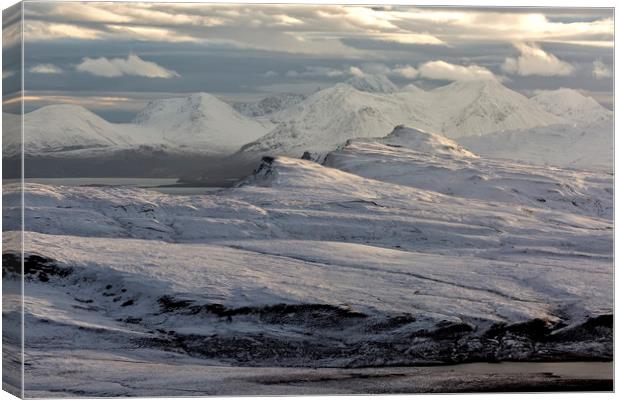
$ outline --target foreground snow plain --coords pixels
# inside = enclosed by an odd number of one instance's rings
[[[128,363],[155,363],[179,371],[198,362],[209,367],[336,368],[447,364],[479,361],[612,360],[613,178],[611,174],[517,164],[478,157],[448,139],[401,126],[385,138],[352,140],[326,157],[325,165],[287,157],[265,158],[256,172],[233,188],[198,196],[174,196],[136,188],[69,187],[28,184],[24,188],[26,271],[25,299],[27,395],[89,395],[148,394],[126,383],[145,374],[127,367]],[[4,256],[7,289],[17,285],[19,226],[10,218],[5,219]],[[86,354],[101,359],[107,382],[93,383],[91,374],[66,361]],[[223,382],[231,376],[224,373],[211,392],[184,383],[182,388],[165,394],[232,394]],[[6,216],[19,207],[20,187],[7,185],[3,191]],[[50,370],[68,373],[63,387],[45,387]],[[9,295],[5,301],[4,317],[18,319]],[[287,394],[318,392],[293,386]],[[121,364],[126,374],[112,374]],[[179,377],[171,372],[170,385]]]

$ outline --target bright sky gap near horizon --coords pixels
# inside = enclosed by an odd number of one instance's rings
[[[147,100],[200,91],[212,93],[229,100],[252,100],[277,92],[295,92],[308,93],[354,76],[372,73],[384,74],[401,87],[410,83],[425,88],[440,86],[455,80],[498,79],[505,85],[528,96],[539,90],[567,87],[580,90],[613,109],[613,10],[577,8],[441,8],[404,6],[268,5],[153,3],[35,3],[28,2],[24,11],[26,102],[27,111],[49,104],[60,103],[80,104],[113,121],[129,121]],[[18,75],[4,67],[5,104],[10,104],[10,91],[18,86]]]

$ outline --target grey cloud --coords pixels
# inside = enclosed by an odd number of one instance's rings
[[[83,3],[101,12],[86,14],[83,7],[69,13],[57,8],[60,3],[26,3],[28,20],[39,23],[37,34],[52,33],[45,41],[39,37],[26,42],[26,67],[28,89],[34,91],[54,91],[72,96],[84,91],[126,91],[160,93],[203,91],[256,98],[266,91],[295,91],[310,92],[346,79],[353,73],[370,73],[376,69],[400,85],[405,85],[414,77],[418,86],[431,87],[444,83],[419,72],[419,66],[434,60],[465,67],[475,65],[497,75],[502,73],[501,64],[508,58],[516,58],[520,55],[512,46],[511,28],[518,27],[521,34],[527,25],[517,26],[518,15],[544,14],[546,23],[591,23],[587,27],[613,16],[610,10],[586,9],[505,8],[501,9],[384,7],[364,8],[380,17],[365,20],[361,15],[347,14],[347,10],[340,6],[220,5],[161,3],[148,5],[137,3]],[[551,89],[563,86],[583,89],[599,93],[611,93],[611,77],[596,78],[592,74],[594,60],[600,59],[605,66],[613,65],[612,48],[581,45],[570,41],[587,40],[602,43],[610,40],[610,34],[603,31],[580,35],[559,25],[550,25],[564,29],[560,38],[547,38],[539,44],[546,52],[575,67],[572,76],[512,75],[508,85],[516,90]],[[174,79],[156,79],[113,72],[114,85],[110,88],[111,78],[76,72],[74,67],[82,62],[84,57],[126,60],[130,52],[181,76]],[[455,21],[434,21],[428,18],[414,18],[409,15],[422,10],[470,13],[470,25]],[[445,42],[449,46],[386,41],[386,34],[409,34],[427,34]],[[51,79],[41,74],[30,74],[28,69],[39,64],[53,64],[66,72]],[[72,38],[60,37],[54,29],[45,29],[45,24],[76,27]],[[505,14],[505,32],[492,23],[499,11]],[[126,115],[127,102],[117,102],[118,115]],[[113,113],[111,104],[104,112]],[[81,37],[91,32],[94,38]],[[10,77],[3,83],[12,82],[15,77]]]

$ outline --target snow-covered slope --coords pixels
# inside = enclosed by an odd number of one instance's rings
[[[269,126],[251,119],[234,110],[231,106],[211,95],[204,93],[198,93],[184,98],[174,98],[152,101],[136,116],[134,123],[148,130],[157,138],[172,146],[185,147],[189,149],[202,149],[217,153],[232,153],[242,145],[258,138],[265,134]]]
[[[111,147],[128,146],[131,142],[131,138],[123,135],[119,127],[106,121],[90,111],[82,107],[73,105],[49,105],[36,110],[24,116],[24,153],[29,154],[52,153],[65,151],[85,149],[98,149]],[[20,134],[9,134],[4,137],[3,150],[6,155],[14,154],[19,147]],[[19,124],[12,123],[18,127]]]
[[[613,118],[594,123],[586,124],[582,123],[574,124],[567,124],[495,133],[479,137],[467,137],[459,140],[463,145],[481,155],[488,157],[517,160],[544,165],[552,165],[571,168],[597,169],[609,172],[613,171]]]
[[[256,102],[250,102],[234,103],[233,106],[238,112],[249,117],[258,117],[267,116],[273,113],[295,105],[304,100],[307,96],[303,94],[289,93],[280,93],[282,94],[277,94],[266,97]]]
[[[348,84],[361,91],[373,93],[395,93],[400,89],[384,75],[378,74],[365,74],[363,75],[350,78],[344,83]]]
[[[613,118],[613,112],[599,104],[596,100],[591,97],[584,95],[577,90],[565,88],[547,91],[541,91],[530,99],[550,113],[575,122],[589,124],[607,121]]]
[[[328,166],[369,178],[418,188],[458,197],[506,203],[508,207],[525,206],[537,209],[549,209],[611,220],[613,216],[613,178],[611,174],[558,169],[492,159],[480,158],[452,142],[447,144],[440,136],[436,141],[421,140],[435,135],[421,135],[418,131],[407,128],[400,128],[383,139],[364,139],[352,140],[344,147],[328,154],[324,163]]]

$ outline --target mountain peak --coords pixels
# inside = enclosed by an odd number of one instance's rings
[[[345,83],[361,91],[375,93],[393,93],[398,91],[398,87],[384,75],[378,74],[363,74],[365,75],[355,77],[348,79]]]
[[[209,149],[215,153],[224,153],[231,152],[248,142],[256,139],[266,133],[266,126],[239,113],[228,104],[208,93],[198,92],[184,97],[150,101],[147,105],[134,119],[134,123],[147,127],[154,132],[159,132],[165,141],[186,146],[199,146]]]
[[[78,117],[90,119],[94,119],[104,121],[101,117],[84,107],[79,105],[69,104],[52,104],[37,109],[27,114],[31,118],[45,118],[58,117],[62,118],[70,115],[74,117]]]
[[[221,101],[216,97],[208,93],[202,92],[196,92],[198,93],[193,93],[189,96],[187,97],[187,101],[190,102],[195,103],[199,103],[217,101]]]
[[[418,129],[411,128],[403,125],[395,126],[393,131],[379,141],[383,143],[392,146],[404,147],[412,150],[430,154],[436,154],[465,157],[477,157],[475,154],[465,149],[454,141],[442,135]]]
[[[481,79],[477,80],[468,80],[456,81],[444,86],[434,89],[438,92],[447,91],[474,91],[487,92],[491,91],[494,93],[498,91],[511,90],[495,79]]]

